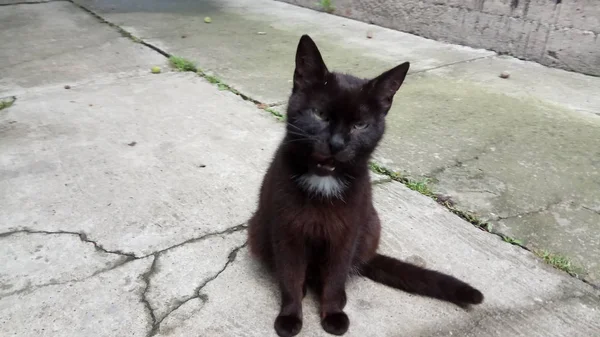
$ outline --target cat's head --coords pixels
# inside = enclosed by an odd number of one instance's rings
[[[402,84],[409,69],[409,63],[406,62],[370,80],[362,79],[349,75],[331,72],[327,68],[316,45],[308,35],[303,35],[300,40],[297,51],[292,93],[289,100],[287,112],[287,130],[286,141],[302,158],[309,172],[318,176],[335,176],[342,173],[350,167],[359,163],[365,164],[383,135],[385,127],[385,118],[391,106],[395,94]]]

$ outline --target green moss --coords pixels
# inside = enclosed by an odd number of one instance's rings
[[[197,70],[196,64],[184,58],[176,56],[172,56],[168,58],[171,65],[171,66],[179,71],[185,71],[196,72]]]
[[[13,97],[11,97],[7,99],[1,99],[0,102],[0,110],[6,109],[7,108],[11,106],[12,106],[16,99]]]
[[[316,4],[324,11],[328,13],[331,13],[335,11],[335,7],[332,0],[322,0]]]

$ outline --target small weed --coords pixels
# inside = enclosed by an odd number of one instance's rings
[[[13,97],[6,99],[1,99],[0,102],[0,110],[2,110],[9,107],[13,105],[13,104],[16,99]]]
[[[237,95],[242,96],[242,98],[249,100],[249,98],[243,95],[238,91],[227,84],[217,77],[206,73],[197,67],[193,62],[181,57],[171,56],[169,60],[172,67],[180,71],[196,72],[200,76],[207,80],[210,84],[216,84],[218,89],[224,91],[229,91]]]
[[[316,4],[319,6],[320,6],[322,10],[328,13],[331,13],[335,11],[335,7],[332,0],[322,0]]]
[[[573,276],[577,276],[577,270],[578,268],[573,265],[569,258],[558,254],[551,253],[545,250],[537,250],[533,252],[547,263],[558,269],[566,272]]]
[[[504,241],[511,244],[519,246],[523,246],[523,241],[506,236],[502,236],[503,241]]]
[[[285,120],[285,116],[279,112],[269,107],[268,107],[264,109],[264,110],[270,113],[276,118],[280,121],[284,121]]]
[[[200,75],[206,79],[209,82],[213,84],[218,84],[223,82],[218,78],[216,76],[210,75],[209,75],[201,71],[198,71],[199,75]]]
[[[179,71],[188,71],[195,72],[198,70],[197,69],[196,65],[192,62],[184,58],[175,56],[171,56],[169,59],[171,66]]]
[[[404,177],[403,178],[400,174],[382,166],[374,162],[370,162],[369,165],[370,169],[374,172],[380,174],[388,176],[394,180],[400,182],[404,184],[408,184],[408,179]]]
[[[222,81],[222,80],[217,77],[216,76],[204,73],[202,70],[198,70],[198,74],[204,78],[210,83],[212,84],[216,84],[217,88],[222,91],[229,91],[237,95],[241,95],[238,91]]]
[[[370,162],[369,164],[371,171],[380,174],[388,176],[393,180],[397,181],[402,183],[412,190],[416,191],[427,196],[431,197],[435,199],[435,196],[433,192],[429,187],[430,179],[426,178],[421,180],[414,180],[404,177],[399,173],[386,168],[377,164],[378,163]]]
[[[406,184],[406,186],[409,188],[422,194],[431,197],[435,195],[428,185],[430,180],[426,178],[422,180],[410,180],[410,178]]]

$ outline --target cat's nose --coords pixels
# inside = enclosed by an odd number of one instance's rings
[[[345,142],[343,136],[339,134],[334,134],[330,139],[329,143],[330,143],[331,152],[334,154],[343,150],[345,146]]]

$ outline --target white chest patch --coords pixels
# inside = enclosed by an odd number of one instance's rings
[[[306,174],[299,177],[298,180],[300,186],[310,193],[318,195],[329,198],[334,197],[340,197],[346,185],[343,181],[331,176],[320,176],[312,174]]]

